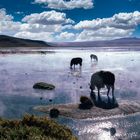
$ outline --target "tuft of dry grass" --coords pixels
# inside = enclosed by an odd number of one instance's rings
[[[50,119],[46,117],[39,117],[32,115],[28,115],[28,114],[24,116],[22,120],[12,120],[0,119],[0,139],[5,140],[77,140],[77,139],[72,133],[70,129],[65,126],[59,124],[53,120]]]

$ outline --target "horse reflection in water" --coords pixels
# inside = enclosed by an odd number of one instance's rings
[[[79,68],[70,69],[70,71],[71,75],[75,77],[79,77],[80,78],[82,74],[82,70],[81,67]]]
[[[101,96],[96,96],[95,92],[91,92],[90,95],[90,97],[95,105],[97,107],[105,109],[111,109],[115,108],[119,106],[117,101],[115,97],[111,98],[108,96],[109,97]]]

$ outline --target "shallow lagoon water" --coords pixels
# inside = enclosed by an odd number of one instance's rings
[[[25,112],[34,114],[41,115],[41,113],[33,111],[32,107],[39,105],[43,105],[65,103],[79,103],[80,96],[83,95],[90,96],[89,82],[92,74],[93,73],[99,70],[107,70],[111,71],[115,74],[116,78],[115,87],[115,96],[118,102],[122,100],[131,101],[136,101],[140,99],[140,93],[139,95],[140,87],[139,85],[140,81],[139,77],[140,75],[139,67],[140,61],[140,55],[139,51],[101,51],[97,51],[89,49],[79,50],[64,50],[58,49],[60,50],[55,50],[55,53],[39,54],[6,54],[0,55],[0,98],[0,116],[8,118],[21,118],[25,113]],[[75,120],[63,118],[59,118],[57,121],[61,123],[65,124],[70,127],[80,140],[114,140],[123,139],[121,140],[130,139],[140,139],[140,113],[134,115],[122,117],[122,116],[106,118],[102,118],[81,120]],[[41,81],[51,83],[56,86],[55,90],[49,91],[36,90],[32,88],[33,84]],[[74,57],[83,57],[83,65],[81,69],[77,65],[75,70],[70,70],[70,60]],[[92,52],[97,55],[99,59],[98,63],[91,61],[89,56]],[[113,136],[110,135],[110,128],[113,127],[116,129],[116,134]],[[101,93],[105,96],[106,94],[104,88]],[[52,98],[52,102],[48,101]]]

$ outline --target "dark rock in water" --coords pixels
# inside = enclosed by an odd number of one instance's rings
[[[80,86],[80,89],[82,89],[82,86]]]
[[[44,99],[42,98],[44,97],[40,97],[40,100]]]
[[[52,99],[49,99],[49,102],[52,102]]]
[[[89,98],[85,96],[81,96],[80,98],[80,102],[83,103],[84,103],[89,100],[91,100]]]
[[[33,86],[34,89],[41,89],[52,90],[56,87],[54,85],[43,82],[37,82],[39,83],[35,83]]]
[[[111,129],[110,127],[110,132],[111,136],[114,136],[116,132],[116,129],[112,127]]]
[[[81,104],[79,104],[79,109],[91,109],[93,107],[93,103],[92,102],[89,98],[85,96],[81,96],[80,99]]]
[[[51,118],[57,118],[58,117],[60,113],[58,109],[52,108],[54,109],[51,109],[49,114]]]

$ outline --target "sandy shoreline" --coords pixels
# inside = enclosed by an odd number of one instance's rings
[[[52,50],[48,51],[50,50],[0,50],[0,55],[3,54],[44,54],[51,53],[55,53],[55,51],[50,51]]]
[[[76,119],[85,119],[90,118],[107,117],[119,115],[127,115],[140,112],[140,102],[124,102],[126,103],[121,102],[120,104],[119,102],[119,107],[112,109],[104,109],[93,106],[91,109],[86,110],[82,110],[78,108],[78,104],[61,104],[55,105],[41,106],[37,106],[33,108],[34,110],[46,113],[50,113],[48,112],[53,108],[55,108],[59,110],[60,111],[60,115],[62,115],[62,116],[71,118]]]

